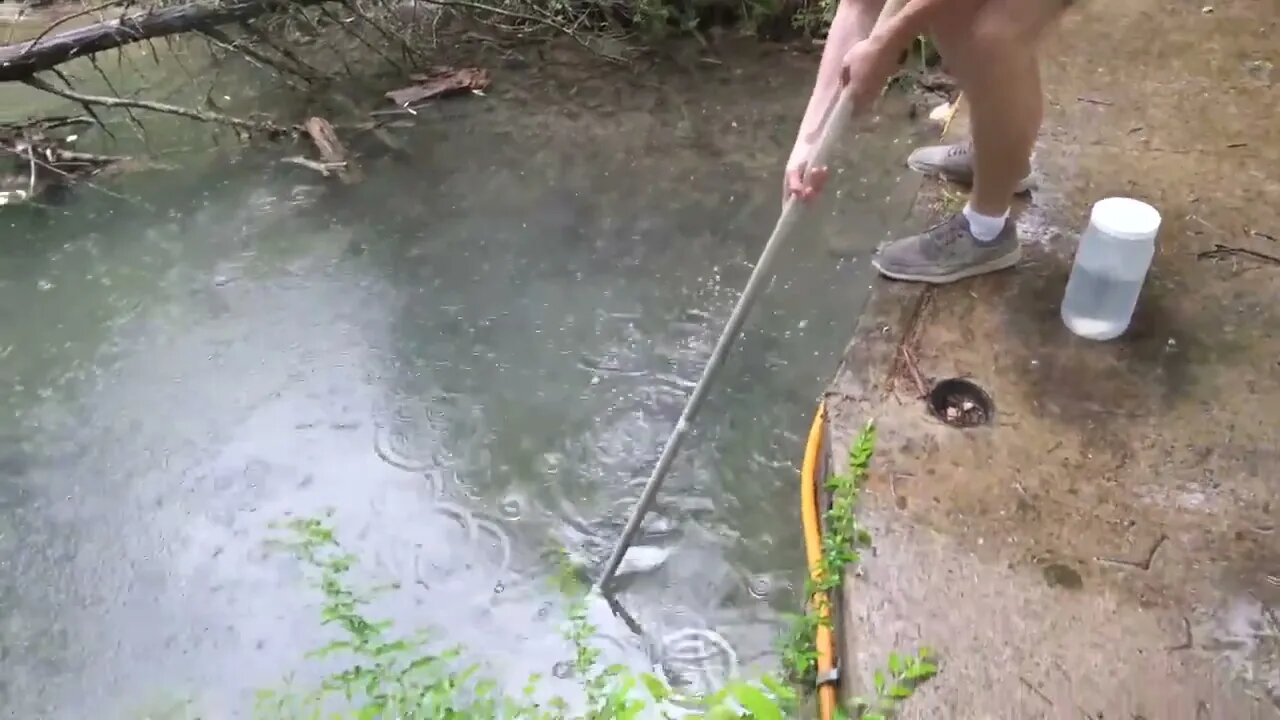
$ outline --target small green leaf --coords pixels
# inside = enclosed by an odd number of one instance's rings
[[[874,675],[874,686],[877,693],[878,694],[883,696],[886,684],[886,679],[883,671],[877,670]]]
[[[904,672],[906,665],[902,656],[896,652],[891,652],[888,659],[888,667],[893,675],[900,675]]]
[[[901,684],[894,684],[889,691],[889,696],[900,700],[909,698],[912,694],[911,689]]]
[[[651,696],[656,702],[665,702],[670,696],[670,689],[666,683],[651,673],[644,673],[639,676]]]
[[[789,700],[795,698],[795,691],[790,687],[780,682],[771,675],[766,675],[761,678],[762,684],[776,697],[785,700]]]
[[[706,720],[739,720],[739,715],[732,709],[724,705],[717,705],[710,710],[706,716]]]
[[[782,714],[777,704],[757,688],[747,684],[741,684],[732,691],[733,696],[751,715],[756,720],[783,720]]]

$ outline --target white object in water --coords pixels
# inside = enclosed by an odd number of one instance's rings
[[[651,572],[664,564],[671,554],[670,549],[652,546],[632,546],[626,552],[616,572],[616,576],[645,573]]]
[[[1128,328],[1155,251],[1155,242],[1161,223],[1160,213],[1149,204],[1132,198],[1112,197],[1097,202],[1092,210],[1089,224],[1080,242],[1061,306],[1061,316],[1065,325],[1075,334],[1088,339],[1103,341],[1117,338]]]

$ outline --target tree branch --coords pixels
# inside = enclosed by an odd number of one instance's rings
[[[278,134],[285,133],[285,129],[271,122],[245,119],[205,110],[200,110],[145,100],[83,94],[72,90],[64,90],[56,87],[37,77],[31,77],[24,80],[25,84],[43,91],[84,104],[112,107],[140,109],[180,116],[200,121],[225,125],[245,130],[255,130]]]
[[[37,39],[0,46],[0,81],[26,81],[36,74],[76,58],[140,42],[193,30],[248,20],[291,5],[320,5],[324,0],[195,0],[185,4],[137,12]]]

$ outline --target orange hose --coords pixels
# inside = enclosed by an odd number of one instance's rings
[[[816,585],[821,582],[823,566],[822,545],[818,489],[822,480],[819,476],[826,420],[826,408],[824,402],[819,404],[809,432],[804,455],[801,476],[801,510],[806,557],[810,575]],[[819,615],[815,641],[817,654],[817,672],[819,678],[827,676],[834,667],[834,640],[830,618],[830,599],[824,591],[812,597],[812,603]],[[823,684],[818,687],[819,720],[832,720],[838,701],[835,685]]]

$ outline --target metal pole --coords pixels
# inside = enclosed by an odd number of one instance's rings
[[[760,293],[772,278],[771,265],[800,216],[802,204],[794,195],[785,204],[781,214],[710,356],[708,363],[690,396],[638,501],[593,590],[601,590],[611,581],[652,505],[686,436],[738,334]],[[840,89],[837,99],[826,112],[820,136],[810,162],[810,167],[821,167],[838,137],[842,135],[852,113],[852,95]],[[888,0],[876,23],[877,27],[904,6],[910,0]]]

